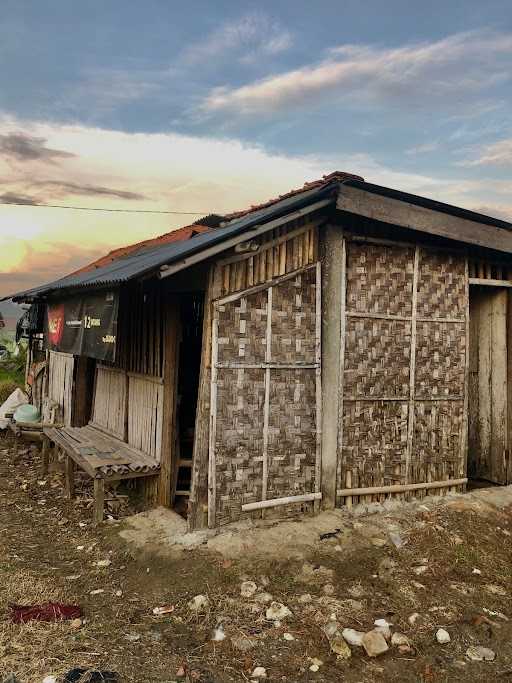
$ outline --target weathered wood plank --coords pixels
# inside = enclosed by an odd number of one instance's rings
[[[403,201],[375,194],[361,189],[343,186],[340,191],[337,202],[337,209],[391,224],[435,235],[508,253],[512,253],[512,232],[492,226],[432,210]]]

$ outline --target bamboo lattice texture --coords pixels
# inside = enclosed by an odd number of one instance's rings
[[[316,490],[316,406],[318,400],[314,365],[316,361],[316,268],[310,268],[274,285],[271,292],[267,289],[247,294],[236,300],[218,303],[218,356],[216,414],[215,464],[216,498],[215,522],[217,526],[249,516],[261,516],[261,512],[241,513],[241,505],[268,499],[312,493]],[[296,504],[265,511],[265,516],[286,516],[299,512]],[[222,363],[261,364],[258,368],[225,368]],[[303,503],[302,510],[311,510],[313,503]],[[280,364],[295,365],[289,369],[273,367]],[[273,365],[265,371],[264,362]],[[314,367],[300,368],[306,363]],[[267,317],[271,307],[271,322]]]
[[[465,379],[467,282],[464,256],[419,248],[416,295],[415,290],[415,250],[409,247],[347,242],[345,343],[343,377],[343,408],[340,452],[336,488],[372,487],[443,480],[464,477],[464,460],[462,450],[464,423],[464,383]],[[408,446],[408,430],[412,437]]]

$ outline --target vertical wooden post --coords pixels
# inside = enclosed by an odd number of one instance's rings
[[[164,391],[162,412],[163,416],[162,423],[161,448],[161,467],[158,491],[158,501],[160,505],[170,507],[172,497],[171,486],[173,469],[178,466],[176,459],[176,441],[175,436],[177,393],[177,382],[179,343],[179,308],[176,300],[167,300],[163,297],[164,306],[163,345],[164,351],[163,366]]]
[[[315,305],[316,306],[315,323],[315,361],[317,365],[315,372],[316,421],[316,440],[315,481],[315,492],[321,492],[322,472],[322,380],[321,375],[322,371],[321,360],[322,360],[321,347],[322,301],[321,291],[322,289],[322,278],[321,263],[317,261],[316,268]],[[319,512],[320,508],[320,501],[316,499],[313,506],[315,512]]]
[[[214,528],[216,521],[216,466],[215,457],[216,435],[217,399],[217,370],[218,348],[218,308],[214,307],[213,322],[211,345],[211,378],[210,401],[210,410],[208,464],[208,528]]]
[[[194,436],[192,476],[191,487],[188,510],[188,525],[190,530],[207,527],[208,479],[209,429],[211,374],[211,343],[213,304],[213,300],[220,295],[221,287],[221,269],[212,264],[210,269],[204,303],[203,331],[200,374]],[[224,274],[230,267],[224,266]],[[255,270],[255,279],[258,274]]]
[[[336,488],[343,488],[345,482],[337,482],[341,442],[342,398],[343,394],[342,387],[343,372],[344,328],[345,245],[342,229],[335,225],[327,225],[322,231],[322,277],[323,295],[321,301],[321,364],[322,410],[321,426],[322,434],[321,465],[321,478],[322,508],[333,509],[336,504]],[[314,235],[310,233],[308,248],[308,260],[313,258]]]
[[[105,483],[104,478],[94,478],[94,506],[93,519],[94,523],[98,524],[103,522],[104,514]]]
[[[469,383],[470,361],[470,319],[469,296],[469,261],[466,257],[465,264],[465,333],[466,337],[465,352],[464,385],[463,417],[461,426],[462,432],[460,439],[461,454],[460,459],[461,464],[457,476],[464,479],[467,475],[468,448],[469,406]]]
[[[512,483],[512,290],[509,289],[507,293],[507,357],[507,416],[506,439],[507,468],[506,477],[506,484]]]
[[[262,489],[261,500],[267,500],[268,476],[268,454],[269,432],[270,402],[270,368],[265,368],[264,389],[265,393],[264,398],[263,435],[262,472]],[[272,306],[273,290],[270,286],[267,293],[267,310],[266,333],[266,339],[265,362],[270,363],[271,361],[272,320]],[[260,513],[264,518],[264,510]]]
[[[42,467],[41,472],[43,476],[48,473],[49,465],[49,439],[43,435],[41,454],[42,458]]]
[[[405,478],[403,483],[407,484],[410,483],[410,467],[413,445],[415,401],[415,371],[416,349],[416,337],[417,297],[419,269],[420,248],[416,245],[414,259],[413,283],[412,298],[411,325],[410,363],[409,372],[409,406],[407,440],[405,470]]]
[[[75,492],[74,482],[75,464],[72,458],[66,455],[65,466],[65,486],[66,496],[70,499],[74,499],[74,490]]]

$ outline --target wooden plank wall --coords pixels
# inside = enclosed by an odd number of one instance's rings
[[[230,293],[247,289],[316,262],[318,258],[318,219],[307,216],[268,232],[250,242],[259,248],[253,253],[233,253],[218,261],[219,295],[224,296]]]
[[[162,412],[164,388],[163,382],[158,382],[146,377],[130,375],[128,379],[128,396],[127,439],[128,444],[148,455],[159,462],[161,458],[161,445],[163,416]]]
[[[130,283],[121,289],[120,296],[119,316],[117,336],[118,340],[115,367],[131,372],[162,378],[164,358],[164,333],[163,335],[165,302],[161,283],[149,280],[141,282]]]
[[[124,371],[101,365],[98,365],[96,369],[95,385],[91,424],[107,431],[114,436],[120,439],[125,440],[127,405],[127,375]]]
[[[56,402],[60,409],[60,416],[57,416],[57,421],[61,421],[67,426],[71,426],[73,417],[73,394],[74,372],[74,355],[53,351],[49,351],[49,358],[48,387],[48,397]]]

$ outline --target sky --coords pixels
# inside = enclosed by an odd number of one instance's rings
[[[92,0],[82,3],[65,0],[1,0],[0,25],[0,297],[57,278],[119,246],[161,234],[213,212],[221,214],[250,206],[336,170],[360,174],[368,181],[431,197],[512,221],[512,3],[508,0],[403,1],[346,0],[231,2],[152,0]],[[56,205],[132,210],[128,212],[79,211],[43,206]],[[134,210],[185,212],[180,214],[138,213]]]

